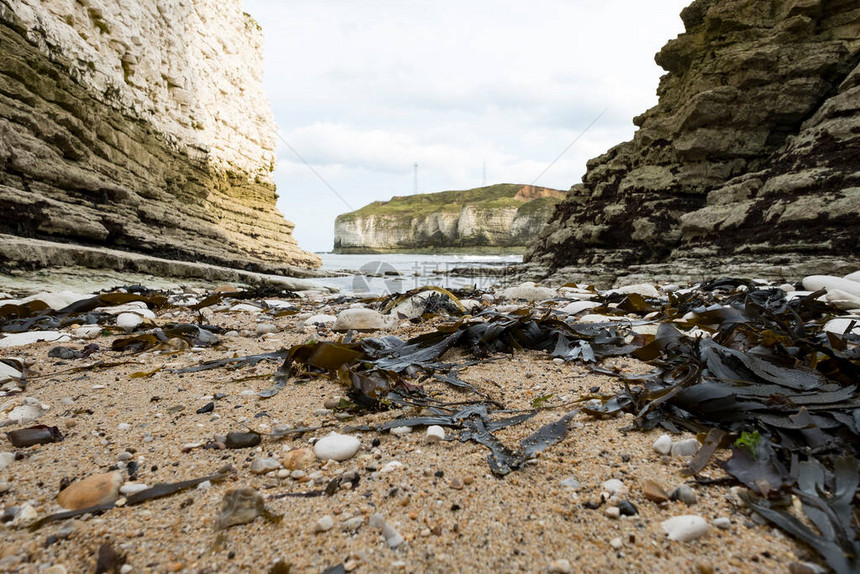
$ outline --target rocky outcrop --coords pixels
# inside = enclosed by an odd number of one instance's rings
[[[290,272],[290,265],[319,266],[318,257],[300,250],[291,235],[292,227],[275,208],[276,194],[270,173],[274,165],[274,122],[262,88],[261,30],[241,9],[239,1],[185,0],[122,2],[115,0],[0,0],[0,201],[4,207],[0,233],[124,249],[175,259],[198,261],[271,272]]]
[[[562,191],[526,185],[500,184],[492,186],[463,191],[451,191],[392,198],[389,202],[375,202],[359,210],[338,216],[335,223],[334,252],[347,253],[363,253],[431,250],[435,251],[458,250],[521,251],[541,230],[555,205],[565,195]]]
[[[574,186],[526,257],[553,269],[599,265],[620,267],[670,261],[683,257],[786,261],[786,256],[800,253],[824,258],[857,258],[860,238],[860,2],[853,0],[697,0],[681,13],[687,32],[669,42],[655,58],[668,73],[660,80],[658,105],[633,120],[640,128],[632,140],[589,162],[582,184]]]

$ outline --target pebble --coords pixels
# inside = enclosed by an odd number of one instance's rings
[[[615,479],[610,479],[603,482],[601,486],[606,491],[611,495],[623,494],[627,492],[627,488],[621,480]]]
[[[671,456],[691,456],[695,455],[699,448],[700,444],[697,439],[693,438],[685,439],[672,444],[671,451]]]
[[[68,570],[64,565],[53,565],[39,572],[42,574],[67,574]]]
[[[814,563],[808,562],[791,562],[788,566],[788,570],[789,574],[825,574],[831,571],[830,570]]]
[[[697,497],[695,492],[689,485],[681,485],[673,490],[670,495],[670,499],[680,501],[689,506],[697,504]]]
[[[390,429],[389,433],[396,435],[403,435],[411,433],[413,429],[411,426],[397,426],[399,427],[394,427]]]
[[[670,518],[662,522],[661,526],[668,536],[670,540],[685,542],[697,539],[705,535],[709,532],[710,528],[706,520],[700,516],[694,515],[683,515]]]
[[[121,431],[125,431],[131,429],[131,425],[128,423],[122,423],[118,424],[117,429]]]
[[[718,528],[723,530],[727,530],[731,528],[731,520],[726,517],[720,517],[713,520],[713,525]]]
[[[605,508],[604,513],[606,516],[612,519],[619,519],[621,515],[621,510],[616,506],[610,506]]]
[[[391,549],[396,548],[405,542],[404,537],[395,529],[390,525],[385,522],[383,515],[379,513],[375,513],[370,517],[369,524],[374,527],[380,530],[386,542]]]
[[[278,328],[275,324],[271,323],[261,323],[256,326],[255,331],[256,335],[260,335],[274,333],[278,332]]]
[[[620,537],[616,537],[612,539],[611,539],[609,543],[612,548],[617,550],[621,549],[623,545],[623,541]]]
[[[126,462],[132,459],[133,458],[133,454],[127,451],[123,451],[117,456],[117,460],[120,462]]]
[[[116,325],[128,332],[130,332],[143,323],[144,319],[136,313],[124,312],[116,316]]]
[[[354,533],[361,527],[364,522],[364,518],[360,516],[356,516],[345,520],[342,524],[342,530],[345,532]]]
[[[238,449],[254,447],[261,443],[261,436],[259,433],[253,432],[232,432],[228,433],[224,442],[227,448],[232,449]]]
[[[429,443],[433,443],[443,441],[445,438],[445,432],[444,428],[438,425],[432,425],[427,427],[425,435],[425,442]]]
[[[3,494],[9,491],[10,487],[9,482],[5,480],[0,480],[0,494]]]
[[[568,559],[558,559],[553,561],[549,564],[547,568],[547,572],[551,574],[571,574],[572,570],[572,567]]]
[[[360,445],[359,439],[348,435],[342,435],[335,433],[331,434],[317,441],[314,445],[314,453],[317,458],[321,460],[328,460],[343,461],[347,460],[356,454]]]
[[[15,460],[15,454],[8,452],[0,452],[0,472],[4,469]]]
[[[30,524],[38,518],[38,513],[32,505],[28,503],[24,503],[12,522],[12,526],[16,527]]]
[[[630,285],[611,290],[610,293],[631,294],[637,294],[643,297],[655,298],[659,298],[661,295],[654,285],[642,283],[643,284],[638,284]]]
[[[271,458],[257,458],[252,462],[250,470],[254,474],[264,474],[281,468],[281,464],[278,460]]]
[[[335,321],[330,328],[334,331],[338,331],[359,330],[363,331],[382,330],[394,327],[397,321],[396,317],[387,317],[374,310],[363,308],[353,308],[341,311],[337,316]]]
[[[392,460],[383,466],[379,471],[382,474],[390,473],[402,467],[404,465],[400,461]]]
[[[121,471],[113,471],[106,473],[94,475],[71,484],[57,495],[57,501],[60,506],[70,510],[77,510],[93,506],[115,502],[119,496],[119,488],[123,481]]]
[[[593,309],[601,306],[601,304],[596,302],[588,301],[575,301],[558,310],[561,312],[571,315],[575,315],[583,311]]]
[[[321,518],[317,520],[313,527],[313,532],[318,533],[325,532],[333,528],[335,523],[333,517],[329,515],[326,515]]]
[[[828,276],[817,276],[809,276],[803,279],[802,283],[804,288],[811,291],[816,291],[823,288],[830,292],[834,290],[841,291],[855,297],[860,297],[860,282],[850,279]],[[848,276],[853,277],[854,273]]]
[[[642,481],[642,486],[643,494],[645,498],[654,502],[659,503],[665,502],[669,500],[669,496],[659,483],[650,479],[646,479]]]
[[[240,312],[259,313],[262,309],[258,306],[246,303],[240,303],[233,305],[230,309],[231,312]]]
[[[619,510],[621,516],[633,516],[638,514],[638,508],[632,503],[627,499],[621,501],[616,505]]]
[[[136,493],[141,492],[148,489],[149,487],[147,484],[139,482],[127,482],[120,487],[119,492],[125,496],[129,496]]]
[[[653,447],[656,452],[660,454],[666,455],[670,453],[672,448],[672,440],[669,435],[663,434],[654,442]]]
[[[305,469],[318,459],[311,448],[302,448],[289,451],[281,456],[281,462],[285,468],[294,471]]]
[[[95,324],[87,324],[80,327],[73,329],[72,332],[76,337],[84,339],[94,339],[98,337],[101,333],[102,329],[99,325]]]
[[[576,478],[572,477],[568,477],[561,481],[561,485],[565,487],[573,490],[577,490],[581,488],[581,484]]]
[[[304,326],[310,326],[323,325],[328,326],[336,321],[337,317],[333,315],[322,314],[318,314],[310,317],[304,321]]]
[[[516,300],[537,301],[555,298],[558,292],[554,289],[538,286],[532,282],[526,282],[516,286],[505,289],[500,293],[501,297],[510,300]]]
[[[48,353],[48,357],[53,358],[57,358],[63,360],[68,360],[77,359],[83,357],[83,353],[71,348],[63,346],[57,346],[50,349]]]
[[[246,487],[242,487],[227,491],[223,498],[220,512],[215,523],[216,530],[222,530],[237,525],[249,523],[265,512],[264,500],[261,495],[254,490]]]

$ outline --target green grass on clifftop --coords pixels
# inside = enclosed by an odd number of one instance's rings
[[[441,212],[459,212],[466,204],[484,209],[519,208],[528,204],[515,198],[518,191],[523,188],[523,184],[509,184],[505,183],[462,191],[449,191],[402,196],[396,196],[388,201],[376,201],[358,210],[337,216],[339,221],[349,221],[359,218],[375,215],[401,215],[419,216]],[[560,198],[543,198],[529,202],[544,206],[550,202],[555,203]]]

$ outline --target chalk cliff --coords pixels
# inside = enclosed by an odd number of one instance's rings
[[[291,235],[292,227],[275,208],[276,194],[270,173],[274,166],[275,128],[269,104],[262,90],[262,31],[253,19],[242,12],[239,0],[143,0],[131,3],[114,0],[0,0],[0,203],[3,207],[0,232],[25,236],[126,249],[174,259],[200,261],[254,270],[287,271],[291,265],[318,267],[320,259],[299,249]]]
[[[335,251],[343,253],[362,253],[431,250],[435,252],[450,250],[522,251],[544,225],[555,205],[565,195],[562,191],[525,185],[501,184],[464,191],[450,191],[393,198],[386,202],[375,202],[359,210],[338,216],[335,223]]]
[[[672,261],[684,257],[786,261],[797,255],[857,259],[860,242],[860,3],[856,0],[696,0],[681,13],[687,32],[668,43],[655,58],[666,71],[658,87],[659,104],[633,120],[639,128],[632,141],[621,144],[588,163],[582,184],[573,186],[526,257],[554,269],[606,265],[625,267],[636,264]]]

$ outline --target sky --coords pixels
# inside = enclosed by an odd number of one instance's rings
[[[294,235],[303,249],[328,252],[333,246],[334,217],[375,201],[415,192],[415,163],[419,193],[471,188],[498,183],[535,184],[564,190],[581,181],[586,161],[633,137],[632,118],[656,104],[656,87],[663,72],[654,62],[654,54],[668,41],[684,31],[679,13],[690,0],[543,0],[519,1],[457,0],[378,0],[370,3],[341,0],[243,0],[244,7],[262,26],[264,37],[264,84],[279,130],[275,180],[279,193],[278,208],[295,226]]]

